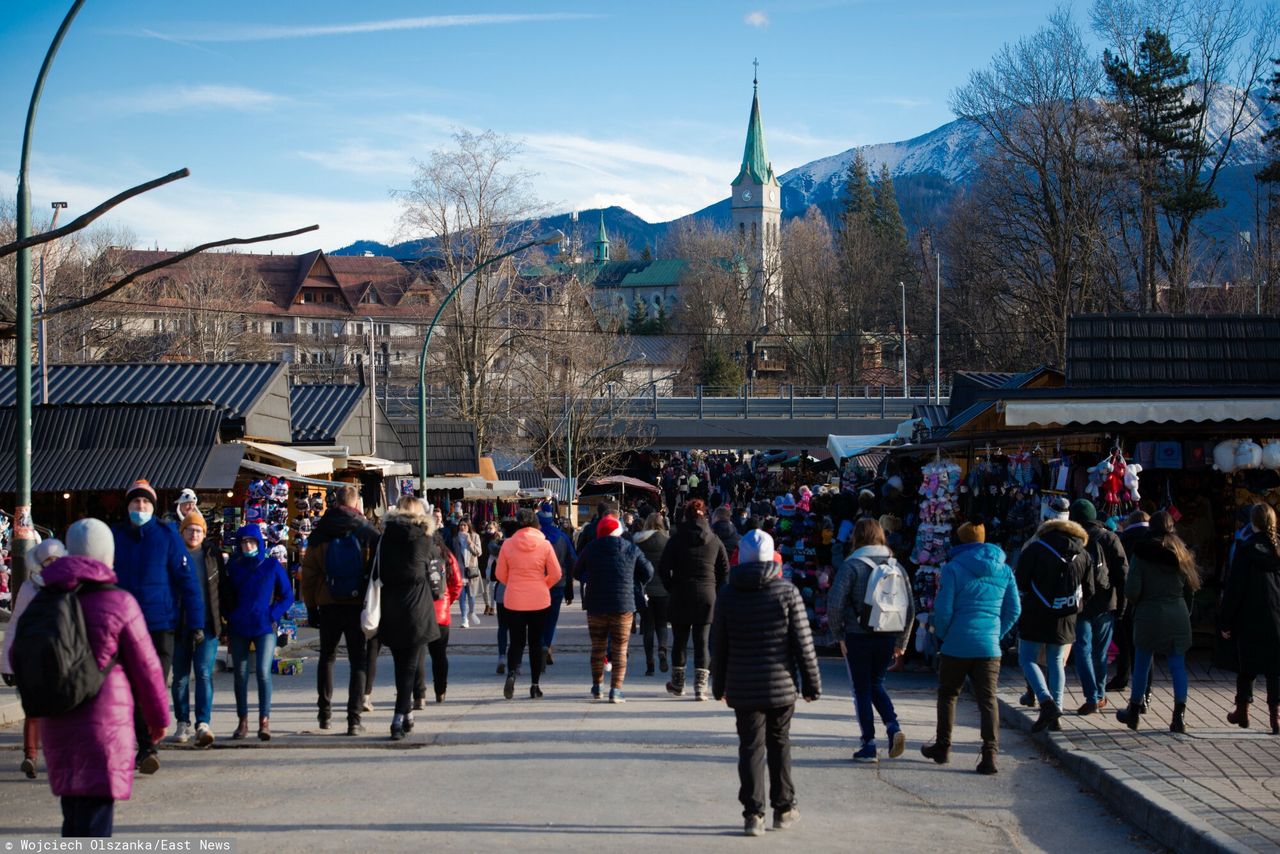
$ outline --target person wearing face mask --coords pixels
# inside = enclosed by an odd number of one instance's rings
[[[174,529],[155,519],[156,492],[146,479],[138,479],[126,491],[129,519],[113,529],[115,568],[118,586],[133,595],[141,609],[166,681],[170,674],[176,634],[180,631],[188,633],[194,647],[204,643],[205,607],[200,583],[188,560],[186,548]],[[143,774],[154,774],[159,768],[159,761],[149,728],[140,713],[134,716],[138,747],[137,766]]]
[[[35,571],[28,578],[28,583],[22,585],[17,594],[9,622],[9,628],[4,634],[3,641],[0,645],[0,671],[6,685],[13,685],[13,671],[10,659],[10,649],[19,619],[35,595],[44,586],[40,571]],[[28,716],[24,719],[23,736],[23,758],[20,769],[28,779],[36,778],[36,766],[40,745],[40,719]],[[42,569],[59,558],[67,555],[66,547],[59,539],[49,539],[40,541],[37,534],[37,544],[32,553],[32,561]]]
[[[234,604],[227,615],[229,645],[233,661],[235,699],[239,724],[231,738],[244,739],[248,732],[248,667],[249,645],[253,643],[256,662],[259,717],[258,738],[263,741],[270,740],[269,721],[272,695],[271,670],[277,638],[277,625],[293,603],[292,587],[285,567],[268,555],[259,524],[242,526],[237,533],[237,550],[227,567],[228,587]]]
[[[174,714],[177,721],[174,741],[185,745],[191,738],[190,684],[193,667],[195,672],[195,737],[197,746],[203,749],[213,744],[214,736],[210,726],[213,695],[213,671],[218,648],[218,638],[222,631],[221,590],[227,583],[225,560],[221,550],[206,540],[207,524],[202,514],[193,508],[182,521],[180,530],[188,555],[188,559],[202,583],[205,603],[204,640],[202,644],[193,644],[191,636],[178,636],[175,641],[172,690]]]

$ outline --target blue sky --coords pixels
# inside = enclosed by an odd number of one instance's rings
[[[52,71],[38,117],[31,176],[36,212],[65,199],[72,215],[135,183],[187,165],[192,177],[128,203],[109,216],[110,224],[128,228],[140,246],[175,249],[218,237],[266,232],[319,222],[321,231],[275,246],[282,250],[335,249],[356,239],[396,240],[398,210],[389,191],[407,186],[413,161],[448,142],[452,128],[493,129],[525,142],[521,167],[535,174],[532,189],[553,211],[620,204],[652,221],[672,219],[723,198],[739,162],[751,94],[752,58],[759,57],[763,115],[770,156],[779,172],[857,145],[910,138],[951,120],[947,95],[1004,43],[1033,32],[1052,10],[1053,2],[798,0],[773,3],[699,0],[485,2],[186,0],[89,0],[70,31]],[[0,35],[1,173],[13,188],[27,98],[40,60],[70,0],[7,3]]]

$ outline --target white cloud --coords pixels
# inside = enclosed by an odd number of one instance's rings
[[[743,20],[749,26],[759,28],[763,28],[768,26],[770,22],[766,13],[761,10],[756,10],[748,13]]]
[[[373,33],[380,32],[443,28],[592,19],[600,15],[569,13],[529,13],[525,14],[485,14],[428,16],[333,24],[226,27],[213,27],[200,32],[164,33],[144,29],[143,34],[155,38],[178,42],[240,42]]]
[[[288,101],[284,97],[248,87],[207,84],[191,86],[154,87],[110,98],[101,104],[116,112],[135,113],[162,113],[193,109],[221,109],[241,111],[259,111],[277,106]]]

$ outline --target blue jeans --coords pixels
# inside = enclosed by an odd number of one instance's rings
[[[195,676],[195,720],[197,724],[210,722],[213,697],[213,681],[212,676],[218,648],[217,633],[207,632],[205,641],[197,648],[193,650],[189,634],[176,641],[173,658],[173,672],[172,695],[175,719],[180,723],[191,724],[190,693],[191,673],[194,664]]]
[[[559,617],[566,589],[562,586],[550,588],[551,604],[543,634],[543,649],[553,646],[553,644]]]
[[[1146,686],[1152,669],[1154,653],[1140,648],[1135,648],[1133,677],[1130,704],[1141,703],[1143,693],[1138,686]],[[1171,653],[1166,656],[1173,685],[1175,703],[1185,703],[1189,693],[1189,683],[1184,654]]]
[[[1078,617],[1076,627],[1076,670],[1086,702],[1097,703],[1104,699],[1108,667],[1107,656],[1113,633],[1114,612],[1106,612],[1090,618]]]
[[[885,726],[886,732],[891,735],[900,729],[891,699],[884,685],[885,675],[893,657],[896,634],[873,634],[847,633],[845,639],[847,654],[846,658],[853,689],[853,697],[863,744],[874,743],[875,738],[874,715],[878,712]]]
[[[475,615],[476,599],[476,587],[479,583],[479,579],[465,579],[464,577],[458,601],[461,616],[464,621]]]
[[[229,645],[233,660],[234,690],[237,713],[238,717],[247,717],[248,667],[249,645],[254,643],[254,650],[260,717],[270,717],[272,690],[271,669],[277,639],[275,632],[252,638],[234,635],[229,636]]]
[[[1024,677],[1038,700],[1042,702],[1052,700],[1061,710],[1065,679],[1065,661],[1070,646],[1063,644],[1050,644],[1019,640],[1018,649],[1018,658]],[[1045,672],[1041,670],[1037,660],[1039,653],[1042,648],[1046,651],[1047,671],[1047,686]]]

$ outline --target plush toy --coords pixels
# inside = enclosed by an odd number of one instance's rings
[[[1094,499],[1101,498],[1103,483],[1112,471],[1112,460],[1108,458],[1101,461],[1096,465],[1087,470],[1088,484],[1085,491],[1087,496]]]
[[[1244,439],[1239,442],[1235,451],[1235,470],[1246,470],[1259,468],[1262,464],[1262,448],[1250,439]]]
[[[1280,441],[1272,440],[1263,447],[1262,454],[1262,468],[1275,470],[1280,469]]]
[[[1105,508],[1115,508],[1119,506],[1124,487],[1126,465],[1122,457],[1117,454],[1110,460],[1110,469],[1102,485],[1102,500]]]
[[[1227,440],[1216,445],[1213,451],[1214,469],[1227,474],[1235,471],[1235,452],[1238,442],[1234,440]]]
[[[1139,475],[1143,470],[1143,466],[1136,462],[1129,462],[1126,467],[1124,475],[1124,486],[1127,492],[1127,497],[1130,502],[1137,504],[1141,499],[1139,491]]]

